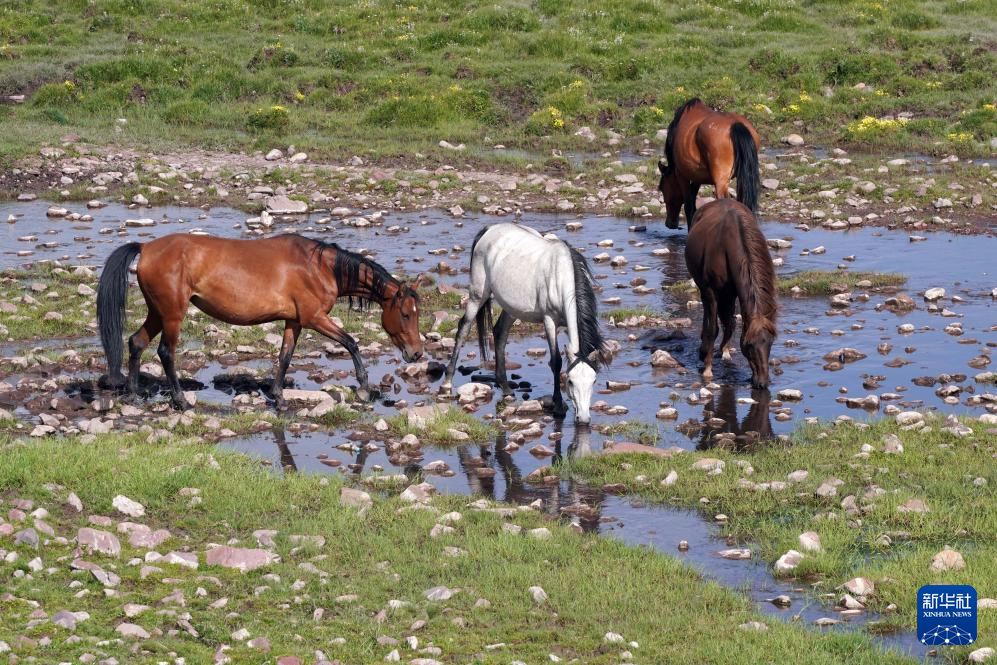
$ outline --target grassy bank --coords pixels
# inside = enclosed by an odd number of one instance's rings
[[[777,288],[780,294],[786,295],[825,296],[848,291],[866,289],[880,289],[888,287],[902,287],[907,281],[906,276],[895,273],[882,273],[862,271],[830,271],[810,270],[777,277]],[[670,291],[677,294],[698,292],[694,282],[687,280],[664,287]]]
[[[448,154],[437,142],[467,143],[466,158],[496,161],[493,144],[547,149],[590,145],[575,133],[581,126],[615,130],[628,137],[651,136],[667,123],[674,108],[694,94],[710,103],[750,114],[771,144],[790,131],[817,142],[982,155],[997,130],[994,102],[997,78],[993,42],[997,21],[986,0],[804,3],[775,0],[664,3],[630,0],[567,2],[555,0],[500,6],[490,2],[322,3],[312,0],[193,3],[171,0],[105,2],[84,6],[72,0],[16,1],[0,8],[0,95],[25,95],[24,104],[0,106],[5,131],[0,152],[9,159],[74,131],[92,143],[135,143],[155,151],[175,147],[246,149],[293,145],[314,155],[408,157],[415,152]],[[901,112],[911,113],[910,121],[882,119]]]
[[[20,499],[26,512],[43,508],[36,518],[53,528],[54,536],[42,535],[38,550],[2,537],[0,544],[17,554],[0,563],[6,593],[0,635],[16,654],[49,662],[77,659],[86,652],[131,663],[156,663],[172,652],[192,662],[207,662],[224,646],[232,662],[254,662],[292,653],[308,664],[323,657],[353,663],[379,663],[396,648],[405,663],[414,658],[495,663],[548,661],[549,654],[590,663],[617,663],[626,649],[640,662],[712,662],[900,663],[908,660],[880,652],[859,635],[820,635],[774,620],[764,632],[741,632],[736,626],[755,618],[744,600],[702,579],[672,558],[602,538],[576,534],[527,510],[508,518],[467,507],[467,498],[437,499],[432,510],[407,510],[398,498],[377,498],[366,513],[340,505],[340,479],[292,474],[284,477],[267,474],[253,461],[184,439],[147,445],[137,437],[107,436],[85,444],[75,440],[13,441],[0,435],[0,493],[7,504]],[[94,514],[170,530],[170,538],[157,547],[159,552],[182,551],[197,556],[198,570],[155,560],[142,576],[146,547],[133,547],[121,533],[121,556],[82,555],[121,579],[108,591],[90,574],[70,572],[76,529],[90,526]],[[256,548],[253,531],[274,528],[272,551],[281,559],[245,574],[205,562],[210,542]],[[77,613],[75,633],[86,638],[77,643],[40,615],[52,617],[62,609]],[[119,493],[145,505],[146,516],[126,519],[111,506]],[[116,639],[121,623],[137,624],[149,637]],[[454,594],[446,600],[429,600],[425,592],[440,585]],[[82,500],[82,514],[66,504],[70,491]],[[430,537],[434,525],[445,522],[454,530],[447,532]],[[324,536],[325,542],[302,541],[295,535]],[[606,641],[608,631],[623,636],[620,643]],[[541,586],[547,599],[534,597],[533,586]],[[524,528],[524,533],[510,533],[511,524]],[[550,533],[527,531],[546,526]]]
[[[997,526],[997,504],[993,501],[995,437],[982,422],[966,421],[973,433],[961,438],[941,430],[942,419],[929,420],[928,432],[900,432],[892,419],[874,422],[868,428],[849,424],[808,426],[792,437],[792,443],[767,445],[749,454],[735,455],[720,449],[683,454],[671,459],[643,456],[586,458],[571,466],[571,473],[593,483],[624,483],[630,491],[652,500],[699,508],[707,515],[725,514],[729,518],[724,530],[738,540],[753,543],[761,557],[772,562],[792,548],[806,555],[791,575],[838,600],[843,592],[834,590],[852,577],[867,577],[875,583],[875,591],[867,596],[868,607],[881,611],[895,605],[894,622],[911,629],[915,622],[916,589],[930,583],[973,584],[981,597],[997,597],[997,549],[992,536]],[[964,570],[932,571],[932,558],[946,546],[957,550],[964,556]],[[981,610],[979,634],[992,637],[997,629],[997,612]],[[704,457],[724,462],[723,472],[715,475],[690,467]],[[811,530],[819,535],[822,552],[804,551],[798,536]],[[901,453],[884,453],[889,435],[898,436],[903,448]],[[678,480],[670,485],[660,483],[674,469]],[[785,486],[768,489],[757,484],[776,481]],[[914,501],[926,504],[928,512],[918,512]],[[833,494],[827,491],[826,484],[835,485]]]

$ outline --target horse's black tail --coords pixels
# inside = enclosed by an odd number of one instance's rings
[[[482,303],[476,315],[476,326],[482,363],[487,361],[487,338],[489,331],[493,329],[492,314],[492,304],[491,297]]]
[[[141,250],[141,243],[133,242],[117,248],[107,259],[100,277],[97,295],[97,319],[101,341],[107,360],[107,386],[122,386],[124,379],[121,370],[122,362],[126,299],[129,266]]]
[[[760,183],[759,164],[756,144],[751,133],[743,123],[737,122],[731,127],[731,138],[734,148],[735,161],[734,170],[734,175],[737,181],[736,186],[738,201],[750,209],[754,214],[757,210],[759,189]]]

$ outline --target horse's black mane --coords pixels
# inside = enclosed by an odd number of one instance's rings
[[[605,343],[599,324],[596,298],[593,288],[593,278],[590,267],[582,254],[569,246],[574,276],[577,322],[579,337],[579,349],[578,356],[585,359],[595,370],[599,364],[606,364]],[[594,357],[589,358],[595,352]]]
[[[387,286],[399,283],[381,265],[357,253],[347,250],[337,244],[309,238],[316,244],[316,250],[320,255],[330,248],[336,252],[333,270],[341,294],[348,294],[349,307],[362,309],[368,307],[373,301],[382,302],[386,299],[385,292]],[[365,266],[370,272],[369,283],[361,282],[361,271]],[[361,295],[362,290],[370,293]]]
[[[675,167],[674,152],[675,131],[684,112],[693,105],[701,103],[701,101],[698,97],[694,97],[686,102],[676,110],[674,115],[667,129],[667,134],[665,143],[664,154],[666,161],[665,169],[662,176],[670,176]]]

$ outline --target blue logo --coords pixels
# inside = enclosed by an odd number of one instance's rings
[[[917,633],[921,642],[926,645],[970,645],[977,639],[977,593],[974,587],[967,585],[924,585],[917,592]]]

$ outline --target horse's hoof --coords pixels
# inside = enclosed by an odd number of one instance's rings
[[[113,375],[105,374],[100,376],[97,381],[98,387],[105,389],[116,390],[123,389],[127,385],[128,381],[123,373],[119,372]]]
[[[365,402],[372,402],[380,395],[380,391],[370,385],[360,387],[357,391],[357,396],[360,401]]]
[[[730,348],[724,348],[722,354],[722,358],[723,360],[728,362],[732,360],[732,352]]]
[[[703,379],[708,381],[713,379],[713,373],[712,369],[708,368],[705,368],[702,372],[702,377]]]

